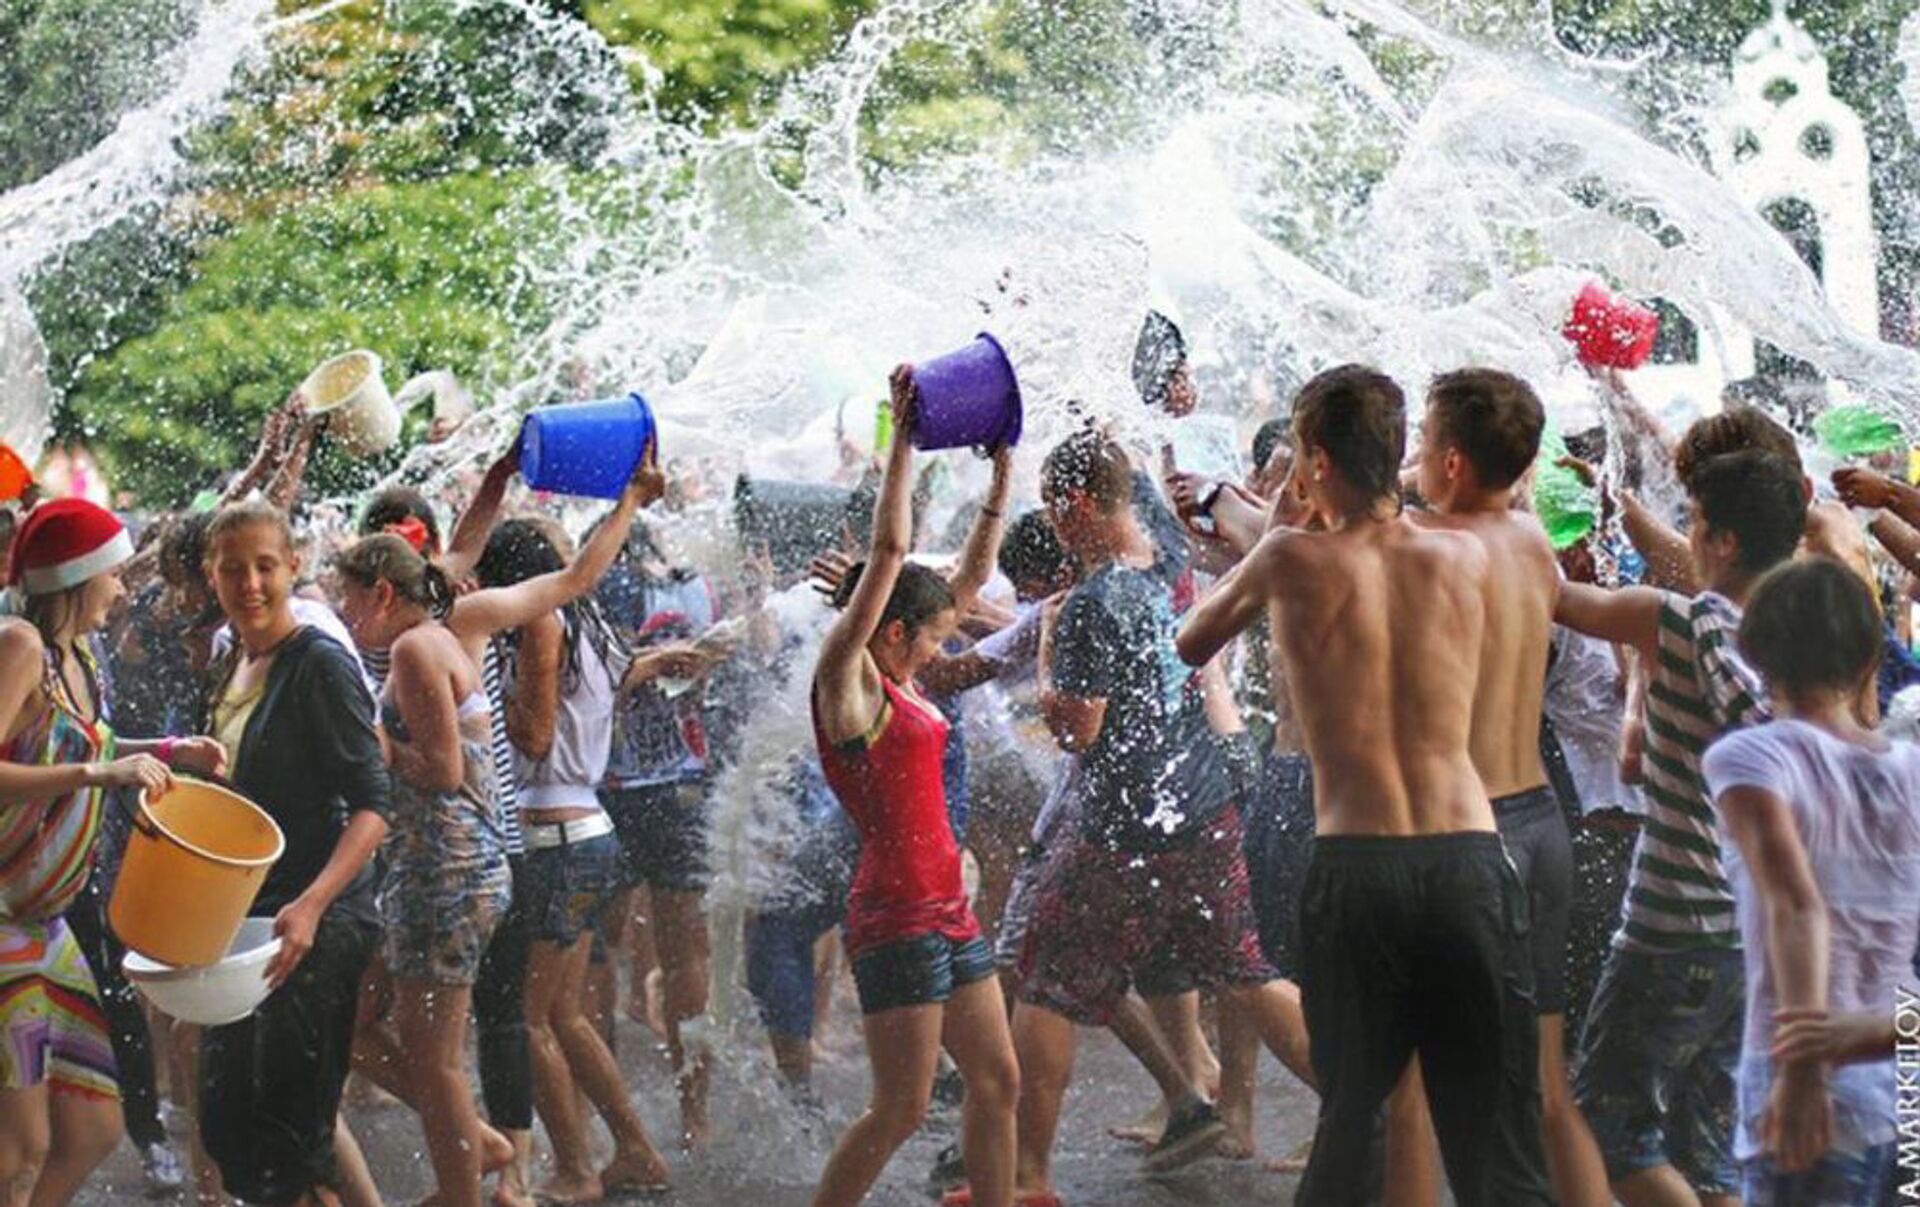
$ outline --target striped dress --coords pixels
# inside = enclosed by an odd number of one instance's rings
[[[102,814],[102,789],[88,788],[57,798],[0,808],[0,1089],[23,1089],[47,1083],[66,1090],[101,1098],[118,1098],[115,1067],[99,995],[80,948],[61,915],[86,886],[98,846]],[[45,713],[7,745],[3,758],[16,764],[49,765],[92,762],[113,757],[113,735],[104,723],[88,723],[68,704],[50,652],[45,690],[50,702]]]
[[[1719,827],[1699,765],[1706,749],[1721,733],[1769,720],[1761,681],[1733,649],[1741,610],[1722,595],[1707,591],[1695,597],[1665,594],[1660,605],[1657,650],[1645,706],[1644,794],[1648,809],[1636,848],[1616,947],[1652,953],[1740,947],[1733,892],[1721,864]]]

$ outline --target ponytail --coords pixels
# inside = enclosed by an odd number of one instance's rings
[[[362,587],[370,587],[380,582],[390,583],[399,598],[425,608],[434,620],[443,621],[452,613],[456,597],[451,580],[439,566],[425,559],[402,537],[388,532],[364,537],[337,557],[335,565],[341,574]]]

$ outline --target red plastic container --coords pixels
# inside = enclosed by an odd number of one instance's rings
[[[1632,370],[1642,366],[1651,355],[1660,323],[1655,312],[1630,300],[1612,295],[1598,281],[1589,281],[1574,300],[1571,314],[1561,333],[1574,345],[1580,361],[1587,366]]]

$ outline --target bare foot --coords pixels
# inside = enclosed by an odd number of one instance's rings
[[[600,1183],[606,1193],[623,1190],[643,1192],[664,1189],[670,1184],[671,1170],[663,1157],[650,1147],[624,1153],[617,1153],[613,1161],[600,1172]]]
[[[605,1189],[599,1177],[590,1174],[571,1178],[556,1177],[534,1191],[534,1198],[538,1203],[547,1204],[569,1205],[595,1203],[605,1198]]]
[[[679,1146],[683,1152],[691,1152],[706,1148],[709,1142],[711,1130],[708,1108],[708,1094],[711,1077],[708,1054],[703,1053],[691,1057],[688,1070],[677,1078],[682,1124]]]
[[[1250,1138],[1243,1137],[1235,1134],[1230,1126],[1228,1133],[1217,1142],[1212,1155],[1226,1160],[1243,1161],[1251,1159],[1255,1154],[1254,1146]]]
[[[1304,1171],[1311,1157],[1313,1149],[1313,1141],[1311,1137],[1299,1145],[1288,1156],[1266,1162],[1266,1169],[1270,1172],[1285,1174],[1296,1174]]]
[[[515,1162],[516,1150],[511,1140],[497,1129],[483,1123],[480,1125],[481,1137],[481,1171],[483,1177],[503,1170]]]
[[[532,1195],[518,1188],[506,1185],[503,1181],[495,1190],[491,1200],[493,1207],[536,1207],[536,1200]]]
[[[1107,1130],[1112,1138],[1131,1144],[1150,1146],[1157,1143],[1164,1131],[1166,1119],[1165,1105],[1163,1100],[1140,1118],[1130,1123],[1112,1125]]]
[[[636,986],[629,996],[627,1011],[629,1019],[645,1027],[661,1040],[668,1038],[668,1029],[665,1019],[663,1005],[663,975],[657,967],[649,971],[640,986]]]

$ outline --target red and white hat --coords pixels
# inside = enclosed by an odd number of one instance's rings
[[[134,556],[134,546],[123,524],[112,513],[82,498],[52,500],[33,509],[20,524],[13,541],[9,582],[29,595],[46,595],[76,587],[129,561]]]

